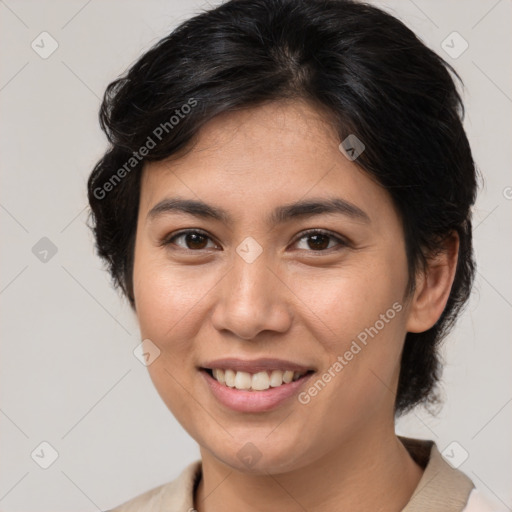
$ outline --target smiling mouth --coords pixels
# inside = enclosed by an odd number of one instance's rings
[[[231,369],[211,368],[201,368],[201,370],[206,372],[219,383],[228,388],[246,391],[264,391],[273,388],[277,388],[298,380],[307,376],[315,372],[312,370],[304,371],[278,370],[260,371],[255,373],[251,373],[243,371],[236,371]]]

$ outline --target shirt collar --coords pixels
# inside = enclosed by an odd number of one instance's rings
[[[398,436],[412,457],[425,470],[408,504],[400,512],[426,512],[434,510],[438,512],[461,512],[466,506],[469,496],[474,486],[473,482],[461,471],[452,467],[446,462],[433,441],[416,439]],[[165,510],[186,511],[193,510],[195,490],[200,479],[202,469],[201,460],[196,460],[187,466],[182,472],[177,479],[161,487],[158,496],[153,496],[157,502],[151,505],[161,505],[163,508],[148,508],[148,510]]]
[[[423,512],[431,510],[442,512],[460,512],[465,508],[470,494],[474,486],[473,482],[461,471],[452,467],[443,457],[434,442],[430,440],[422,440],[398,436],[414,460],[424,469],[424,473],[405,508],[400,512]]]

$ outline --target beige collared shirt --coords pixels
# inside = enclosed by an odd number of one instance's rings
[[[434,442],[429,440],[420,440],[398,436],[413,458],[425,470],[409,502],[401,512],[493,512],[494,510],[476,490],[473,483],[462,471],[455,469],[445,461]],[[201,477],[201,461],[197,460],[187,466],[175,480],[150,490],[107,512],[194,512],[194,500],[195,488]]]

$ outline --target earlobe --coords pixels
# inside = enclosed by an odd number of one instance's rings
[[[424,332],[432,327],[440,317],[447,303],[455,276],[458,258],[459,244],[459,238],[457,233],[453,232],[445,239],[443,249],[428,259],[427,268],[416,278],[416,289],[409,308],[409,314],[406,327],[408,332]]]

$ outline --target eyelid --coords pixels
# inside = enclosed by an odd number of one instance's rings
[[[340,235],[331,232],[331,231],[319,228],[312,228],[301,232],[297,236],[292,243],[294,244],[301,240],[309,235],[319,234],[324,235],[333,239],[338,242],[337,246],[322,250],[308,250],[305,252],[320,253],[329,253],[340,249],[346,247],[350,246],[349,241]]]
[[[172,244],[171,240],[187,234],[192,233],[200,234],[204,236],[213,242],[217,244],[212,236],[207,232],[199,228],[189,228],[181,230],[174,232],[167,236],[163,237],[159,244],[161,246],[166,246]],[[181,249],[186,250],[193,252],[199,252],[199,250],[195,250],[181,247],[177,246]]]
[[[302,239],[310,235],[319,234],[327,236],[339,243],[337,248],[350,246],[350,242],[340,235],[336,234],[324,229],[318,228],[312,228],[300,232],[295,238],[291,244],[295,244]],[[166,246],[172,243],[171,240],[190,233],[196,233],[204,236],[213,242],[217,243],[209,233],[199,228],[188,228],[172,233],[168,236],[165,236],[161,241],[159,245],[162,246]],[[327,253],[337,249],[336,247],[330,247],[332,248],[321,250],[310,250],[305,252],[322,253]],[[193,252],[199,252],[205,249],[197,250],[179,247],[181,249]]]

